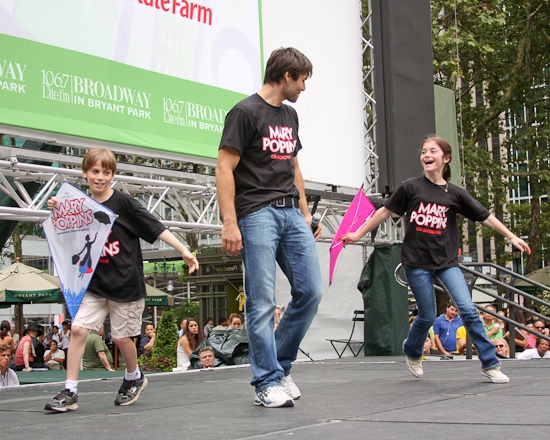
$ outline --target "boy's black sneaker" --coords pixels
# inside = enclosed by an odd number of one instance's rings
[[[68,410],[71,411],[75,410],[79,407],[77,403],[78,399],[78,395],[72,392],[67,389],[64,389],[49,402],[45,406],[45,410],[49,410],[53,411],[64,412]]]
[[[141,392],[147,387],[148,381],[142,371],[141,373],[141,378],[137,380],[131,381],[124,379],[122,384],[115,399],[115,405],[119,405],[123,406],[133,404],[139,397]]]

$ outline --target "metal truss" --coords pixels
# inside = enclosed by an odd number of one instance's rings
[[[141,200],[145,207],[174,232],[197,233],[215,236],[221,234],[222,224],[216,194],[215,178],[211,175],[184,172],[148,166],[119,163],[113,186]],[[61,154],[10,147],[0,147],[0,190],[14,201],[14,207],[0,206],[0,220],[41,221],[50,214],[45,208],[47,200],[61,182],[68,181],[78,187],[86,188],[80,169],[81,159],[79,155]],[[365,193],[379,206],[384,204],[377,191],[378,177],[378,157],[376,149],[376,117],[374,86],[374,51],[370,32],[372,16],[371,0],[361,0],[361,7],[363,71],[365,176]],[[65,146],[84,150],[93,147],[107,147],[117,154],[141,157],[151,157],[167,161],[187,161],[210,167],[214,167],[216,161],[117,144],[108,144],[96,141],[14,127],[0,126],[0,131],[5,135]],[[340,187],[305,181],[306,195],[322,218],[323,229],[322,242],[331,242],[355,192],[354,188]],[[400,219],[390,219],[380,225],[373,240],[366,238],[359,243],[368,246],[398,242],[403,239],[403,226]],[[38,182],[40,187],[36,195],[30,196],[24,185],[29,182]],[[23,162],[28,160],[53,163],[57,166],[38,165]]]
[[[374,90],[374,49],[371,32],[372,9],[370,0],[361,0],[361,8],[362,14],[361,21],[362,25],[361,29],[361,33],[363,65],[363,96],[364,100],[363,107],[365,163],[365,176],[366,184],[365,186],[367,193],[374,193],[379,192],[377,189],[379,176],[378,165],[378,157],[376,149],[376,126],[377,120],[375,95]]]
[[[119,163],[112,187],[121,190],[139,199],[145,207],[174,232],[207,234],[215,236],[221,234],[222,224],[216,195],[215,176],[183,172],[160,168]],[[9,196],[16,206],[10,207],[0,205],[0,219],[6,220],[39,222],[49,216],[49,211],[45,209],[46,203],[61,183],[66,181],[85,190],[86,184],[80,169],[81,158],[69,155],[10,147],[0,147],[0,191]],[[331,242],[356,190],[352,188],[337,187],[327,192],[326,185],[306,181],[306,195],[321,217],[323,228],[322,242]],[[394,221],[390,219],[380,227],[375,243],[365,238],[361,243],[367,245],[386,243],[401,239],[401,235],[395,233],[396,227]],[[30,182],[39,183],[40,189],[32,196],[24,185]],[[29,160],[54,163],[55,165],[40,165],[24,162]],[[150,157],[161,153],[151,150]]]
[[[210,179],[205,176],[143,166],[124,164],[117,164],[118,172],[111,186],[137,198],[168,227],[174,231],[210,233],[219,234],[222,228],[216,196],[216,190]],[[78,187],[85,189],[86,183],[79,168],[81,159],[77,157],[60,154],[16,148],[2,147],[0,151],[0,190],[11,198],[17,206],[13,207],[0,206],[0,220],[40,221],[50,214],[44,208],[48,199],[63,181],[67,181]],[[40,190],[32,197],[23,184],[29,182],[40,183]],[[39,165],[23,162],[21,159],[55,163],[60,166]]]

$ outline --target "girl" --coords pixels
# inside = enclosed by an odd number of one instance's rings
[[[11,336],[10,334],[11,326],[9,322],[5,320],[1,322],[0,327],[0,344],[4,344],[9,346],[11,350],[12,355],[15,351],[15,345],[14,340]]]
[[[449,183],[450,177],[451,148],[448,142],[438,136],[430,136],[422,144],[420,159],[424,172],[422,176],[405,180],[391,196],[384,207],[380,208],[363,227],[354,233],[343,234],[340,238],[344,244],[355,242],[393,214],[401,216],[406,213],[406,231],[401,254],[402,263],[411,289],[417,301],[418,314],[403,344],[407,365],[412,374],[417,377],[423,376],[422,351],[426,335],[436,316],[436,310],[433,289],[434,282],[441,286],[454,301],[460,311],[465,326],[477,348],[482,367],[482,374],[494,383],[509,383],[509,378],[500,371],[500,363],[495,354],[495,347],[485,335],[484,329],[473,304],[466,284],[458,265],[459,238],[456,215],[460,214],[474,221],[478,221],[504,235],[518,249],[530,253],[530,248],[522,239],[516,236],[464,189]]]
[[[177,368],[173,371],[185,371],[191,365],[189,357],[202,341],[203,339],[201,332],[199,332],[199,322],[194,318],[188,318],[186,328],[183,334],[180,338],[177,345]]]

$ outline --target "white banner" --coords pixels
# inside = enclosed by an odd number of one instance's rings
[[[48,218],[42,224],[70,315],[74,318],[93,275],[103,249],[117,215],[107,208],[77,188],[67,182],[63,183],[56,196],[58,202]]]

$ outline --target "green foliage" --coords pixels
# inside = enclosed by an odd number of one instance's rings
[[[532,198],[520,207],[506,206],[510,213],[511,229],[518,235],[527,237],[533,252],[528,258],[527,270],[531,272],[537,266],[548,245],[546,237],[550,236],[550,223],[545,212],[546,202],[538,202],[550,186],[550,123],[550,80],[549,76],[550,56],[550,8],[547,0],[497,0],[480,2],[476,0],[431,0],[434,65],[434,77],[436,84],[452,89],[455,93],[463,136],[464,159],[463,168],[468,190],[503,221],[507,193],[523,188],[526,196],[528,187]],[[511,257],[502,252],[503,242],[493,231],[483,231],[484,236],[496,238],[499,263]],[[504,143],[497,142],[504,134]]]
[[[155,341],[151,355],[144,354],[138,358],[138,363],[144,371],[170,371],[177,366],[176,346],[177,348],[179,324],[184,317],[193,317],[198,318],[199,314],[199,305],[196,301],[190,300],[185,300],[180,306],[169,311],[163,313],[157,329]]]
[[[138,363],[144,371],[172,371],[172,368],[176,367],[177,362],[176,353],[176,348],[178,340],[178,328],[175,317],[174,310],[163,313],[157,329],[155,341],[151,355],[143,355],[138,358]]]
[[[170,311],[174,313],[175,321],[177,325],[177,329],[179,329],[179,325],[184,318],[193,317],[199,320],[199,305],[197,301],[185,299],[181,305],[175,308]]]

